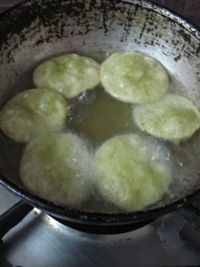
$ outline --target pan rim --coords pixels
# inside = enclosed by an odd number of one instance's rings
[[[192,22],[191,22],[182,15],[179,13],[169,8],[164,7],[162,4],[155,3],[150,0],[114,0],[115,2],[136,5],[140,6],[143,8],[149,9],[162,15],[172,20],[181,25],[185,29],[189,30],[191,34],[197,32],[198,32],[200,36],[200,27]],[[21,2],[5,10],[1,13],[0,14],[0,23],[7,15],[9,16],[13,12],[20,8],[25,7],[29,10],[30,5],[31,5],[38,2],[37,0],[22,0]],[[43,5],[49,4],[50,1],[56,2],[52,0],[44,0],[42,1]],[[61,0],[64,1],[70,1],[68,0]],[[101,0],[100,0],[100,1],[104,2]]]
[[[199,34],[200,28],[200,27],[192,22],[191,22],[184,17],[184,16],[177,12],[169,8],[164,7],[162,4],[155,3],[150,0],[122,0],[120,1],[129,4],[135,4],[135,1],[138,5],[151,10],[165,17],[174,21],[180,25],[185,29],[192,32],[189,33],[191,33],[198,32]]]
[[[150,208],[145,210],[129,212],[111,213],[90,211],[86,211],[68,207],[59,205],[35,195],[21,186],[18,185],[2,175],[0,177],[0,184],[7,189],[32,206],[41,210],[48,214],[49,214],[61,219],[66,219],[73,222],[85,223],[89,224],[110,225],[112,224],[119,225],[130,223],[136,223],[142,221],[154,219],[158,217],[174,211],[183,207],[190,203],[200,196],[200,188],[185,197],[179,199],[166,205],[154,208]]]

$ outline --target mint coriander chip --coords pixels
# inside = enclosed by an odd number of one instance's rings
[[[148,206],[160,200],[163,195],[166,191],[171,181],[171,170],[168,157],[168,154],[165,149],[154,140],[154,141],[143,138],[136,134],[126,134],[113,137],[105,142],[97,149],[94,160],[94,170],[96,174],[96,185],[101,195],[107,200],[113,203],[118,207],[127,211],[133,211],[142,210]]]
[[[149,102],[154,100],[160,97],[166,93],[168,89],[169,85],[169,78],[167,72],[160,62],[152,58],[141,53],[135,52],[129,52],[122,54],[118,53],[114,53],[103,62],[100,68],[100,80],[106,91],[111,95],[121,101],[139,104]]]
[[[134,120],[141,130],[150,134],[156,137],[165,139],[173,142],[178,143],[183,140],[190,138],[196,131],[200,126],[200,115],[199,111],[192,102],[188,99],[182,96],[174,94],[166,94],[166,95],[154,102],[136,106],[133,111]]]
[[[65,126],[65,122],[67,114],[67,104],[65,98],[59,93],[53,90],[45,88],[40,89],[32,89],[24,91],[18,94],[11,99],[3,108],[0,113],[0,127],[3,132],[9,137],[17,142],[27,142],[39,135],[43,133],[62,130]]]
[[[68,54],[52,58],[45,61],[38,66],[35,70],[33,74],[33,80],[36,87],[47,87],[58,91],[63,94],[66,98],[70,98],[74,97],[78,95],[82,92],[86,90],[92,89],[99,84],[99,64],[93,59],[75,54]]]
[[[91,185],[91,160],[89,151],[84,141],[74,134],[68,133],[69,134],[61,133],[53,133],[48,135],[44,134],[30,142],[26,147],[20,163],[20,172],[21,178],[25,186],[36,195],[47,200],[49,200],[57,204],[68,206],[69,205],[75,206],[80,204],[87,199],[90,193]]]

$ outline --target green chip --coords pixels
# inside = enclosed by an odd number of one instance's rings
[[[99,64],[95,61],[93,59],[75,54],[68,54],[56,57],[55,57],[45,61],[36,68],[33,75],[33,80],[36,87],[47,87],[58,91],[63,94],[66,98],[70,98],[74,97],[78,95],[82,92],[86,90],[92,89],[99,84]]]
[[[139,104],[152,101],[160,97],[166,93],[168,89],[169,85],[169,78],[167,72],[163,66],[156,60],[150,57],[140,53],[136,52],[128,52],[123,54],[117,53],[112,54],[110,57],[103,62],[100,68],[100,80],[106,91],[111,95],[121,101],[132,103],[137,103]]]
[[[171,170],[168,158],[168,154],[163,147],[160,146],[156,141],[152,142],[152,141],[135,134],[118,135],[110,139],[104,143],[97,149],[94,160],[94,167],[96,175],[96,185],[101,195],[107,200],[111,202],[120,208],[129,211],[134,211],[141,210],[158,201],[166,191],[171,181]]]
[[[141,130],[159,138],[167,139],[175,143],[179,143],[180,141],[185,140],[191,137],[196,131],[200,126],[200,115],[199,111],[191,101],[184,97],[174,94],[166,94],[165,96],[152,103],[149,103],[135,107],[133,112],[134,120]]]
[[[8,136],[14,140],[18,142],[27,142],[39,135],[46,132],[59,131],[64,129],[67,112],[67,106],[65,98],[59,93],[53,90],[42,88],[44,89],[32,89],[24,91],[13,97],[3,108],[0,113],[0,127],[3,132]]]
[[[87,199],[90,193],[91,185],[92,168],[91,167],[91,157],[87,147],[83,140],[77,136],[70,133],[67,134],[63,133],[54,133],[46,135],[42,135],[31,142],[27,146],[22,157],[20,165],[20,174],[24,185],[34,193],[42,198],[49,200],[57,204],[75,206],[80,204]]]

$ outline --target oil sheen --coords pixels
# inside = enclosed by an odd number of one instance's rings
[[[107,93],[101,85],[91,90],[88,90],[73,98],[67,101],[68,113],[66,120],[66,132],[71,132],[84,138],[89,145],[91,150],[94,150],[106,140],[118,134],[129,133],[133,132],[145,137],[145,134],[140,131],[134,123],[132,115],[133,104],[126,103],[113,98]],[[177,145],[167,141],[156,139],[160,146],[169,151],[166,160],[170,162],[170,166],[172,166],[173,178],[174,181],[171,185],[167,193],[160,202],[155,204],[155,207],[165,205],[173,201],[186,196],[189,192],[193,192],[196,186],[199,182],[198,175],[200,152],[200,133],[198,130],[190,139]],[[25,145],[26,144],[19,144],[8,138],[0,131],[0,169],[2,175],[14,181],[20,182],[19,169],[19,164]],[[94,190],[91,197],[92,201],[83,204],[80,209],[96,211],[119,212],[115,207],[101,199]],[[32,68],[23,75],[16,82],[14,90],[16,93],[16,88],[19,88],[19,91],[34,88],[32,81],[32,75],[34,68]],[[170,86],[170,91],[176,93],[176,91],[180,93],[180,89],[174,81],[174,77],[170,77],[172,82]]]
[[[107,139],[113,136],[113,135],[131,131],[133,130],[132,111],[132,105],[119,101],[115,99],[105,92],[104,88],[100,85],[95,88],[96,89],[86,91],[79,95],[79,96],[68,101],[68,114],[66,124],[67,129],[84,136],[89,139],[92,145],[97,145]]]

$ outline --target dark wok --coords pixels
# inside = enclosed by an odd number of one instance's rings
[[[148,2],[136,0],[120,1],[87,0],[83,1],[68,0],[64,1],[46,0],[42,1],[30,0],[1,15],[0,20],[0,85],[0,108],[4,105],[10,98],[20,91],[30,88],[31,71],[43,59],[62,52],[75,52],[92,57],[99,61],[103,60],[107,52],[111,53],[118,51],[136,50],[147,53],[162,62],[172,76],[172,81],[177,87],[180,93],[190,98],[200,109],[200,66],[199,62],[200,48],[200,32],[184,20],[169,12]],[[32,194],[22,185],[18,172],[18,167],[23,147],[9,140],[5,141],[5,137],[1,132],[0,141],[0,183],[31,205],[38,208],[59,219],[75,223],[101,226],[128,225],[153,219],[183,206],[198,197],[200,193],[200,172],[198,168],[200,156],[197,149],[200,145],[199,133],[197,132],[189,144],[185,145],[188,153],[187,147],[191,147],[194,161],[189,161],[191,172],[187,173],[184,183],[182,181],[173,186],[170,196],[165,198],[151,207],[141,212],[121,213],[92,212],[57,206]]]

